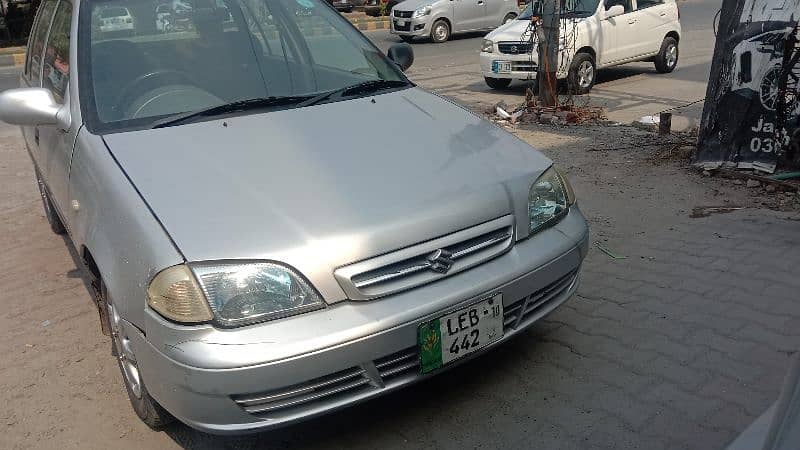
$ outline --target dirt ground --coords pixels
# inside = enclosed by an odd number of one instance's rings
[[[110,341],[101,334],[91,296],[66,241],[51,233],[44,217],[31,165],[17,129],[3,126],[0,130],[0,244],[0,336],[0,400],[5,406],[0,413],[0,448],[81,448],[258,447],[269,441],[281,447],[378,447],[378,442],[365,441],[350,434],[340,440],[335,429],[342,422],[318,421],[293,427],[268,436],[219,441],[177,424],[166,432],[152,432],[138,420],[129,405],[115,361],[110,354]],[[632,255],[651,234],[661,232],[678,217],[687,218],[695,207],[726,206],[753,208],[771,206],[790,210],[800,205],[800,195],[767,194],[763,188],[750,188],[716,177],[707,177],[688,169],[673,147],[656,145],[652,133],[621,126],[558,127],[530,125],[514,130],[517,135],[552,158],[569,175],[591,227],[593,240],[604,242],[606,247]],[[395,411],[394,421],[414,420],[412,404]],[[388,434],[381,446],[409,446],[402,436]],[[392,397],[366,406],[366,410],[391,406]],[[353,413],[366,427],[377,425],[359,413],[343,412],[345,418]]]

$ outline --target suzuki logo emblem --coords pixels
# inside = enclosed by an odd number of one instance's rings
[[[515,45],[511,47],[511,51],[514,53],[517,53],[518,51],[518,47]]]
[[[454,264],[454,260],[452,258],[452,253],[446,250],[438,249],[427,257],[429,264],[429,268],[434,271],[438,273],[445,274],[451,269]]]

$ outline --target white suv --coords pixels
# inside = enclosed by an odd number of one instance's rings
[[[566,0],[561,22],[560,55],[556,73],[559,79],[567,79],[571,92],[579,94],[589,93],[595,81],[596,69],[637,61],[653,61],[657,70],[662,73],[671,72],[676,67],[678,59],[678,46],[681,34],[680,13],[675,0]],[[536,39],[531,39],[531,15],[539,16],[541,5],[535,1],[528,4],[518,18],[489,33],[483,41],[480,57],[481,70],[489,87],[496,89],[506,88],[513,79],[528,80],[536,79],[539,61]]]

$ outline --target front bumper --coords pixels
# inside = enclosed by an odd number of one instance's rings
[[[149,310],[147,316],[147,336],[128,323],[124,324],[132,342],[142,376],[151,395],[176,418],[198,430],[219,434],[229,434],[259,431],[306,419],[386,393],[430,376],[420,374],[416,343],[418,325],[469,304],[491,293],[502,292],[504,308],[504,337],[473,355],[457,360],[462,363],[519,333],[566,301],[578,287],[579,269],[588,249],[588,229],[579,208],[573,207],[568,216],[557,225],[515,245],[507,253],[479,266],[428,285],[378,300],[340,303],[321,311],[236,330],[218,330],[207,327],[181,327],[168,323]],[[295,334],[291,342],[281,342],[281,336]]]
[[[430,30],[431,16],[425,16],[413,19],[409,18],[399,18],[394,16],[390,16],[390,33],[393,34],[407,36],[426,36],[430,34]],[[400,23],[405,23],[405,25],[400,25]]]
[[[529,53],[521,54],[507,54],[499,52],[496,42],[492,53],[480,52],[480,60],[481,72],[484,77],[525,80],[533,80],[537,78],[538,64],[538,57],[532,57]],[[493,62],[511,62],[511,71],[498,73],[493,70]]]

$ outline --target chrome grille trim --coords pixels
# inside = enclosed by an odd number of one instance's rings
[[[421,271],[431,269],[435,263],[424,258],[425,254],[416,259],[412,260],[408,266],[391,269],[386,273],[380,274],[376,276],[358,281],[355,281],[365,275],[364,273],[352,278],[354,284],[356,288],[361,289],[377,284],[406,276]],[[450,258],[454,261],[489,247],[507,240],[512,237],[512,229],[501,229],[496,232],[481,236],[486,238],[470,244],[464,248],[457,246],[458,250],[452,252]]]
[[[529,42],[523,42],[503,41],[498,43],[498,49],[500,53],[509,54],[523,54],[530,53],[533,45]]]
[[[368,300],[388,295],[431,282],[444,277],[452,275],[485,262],[507,251],[514,244],[514,220],[512,215],[506,215],[472,227],[429,241],[336,269],[334,275],[350,300]],[[450,268],[441,270],[439,259],[431,259],[433,254],[440,250],[444,253]]]

